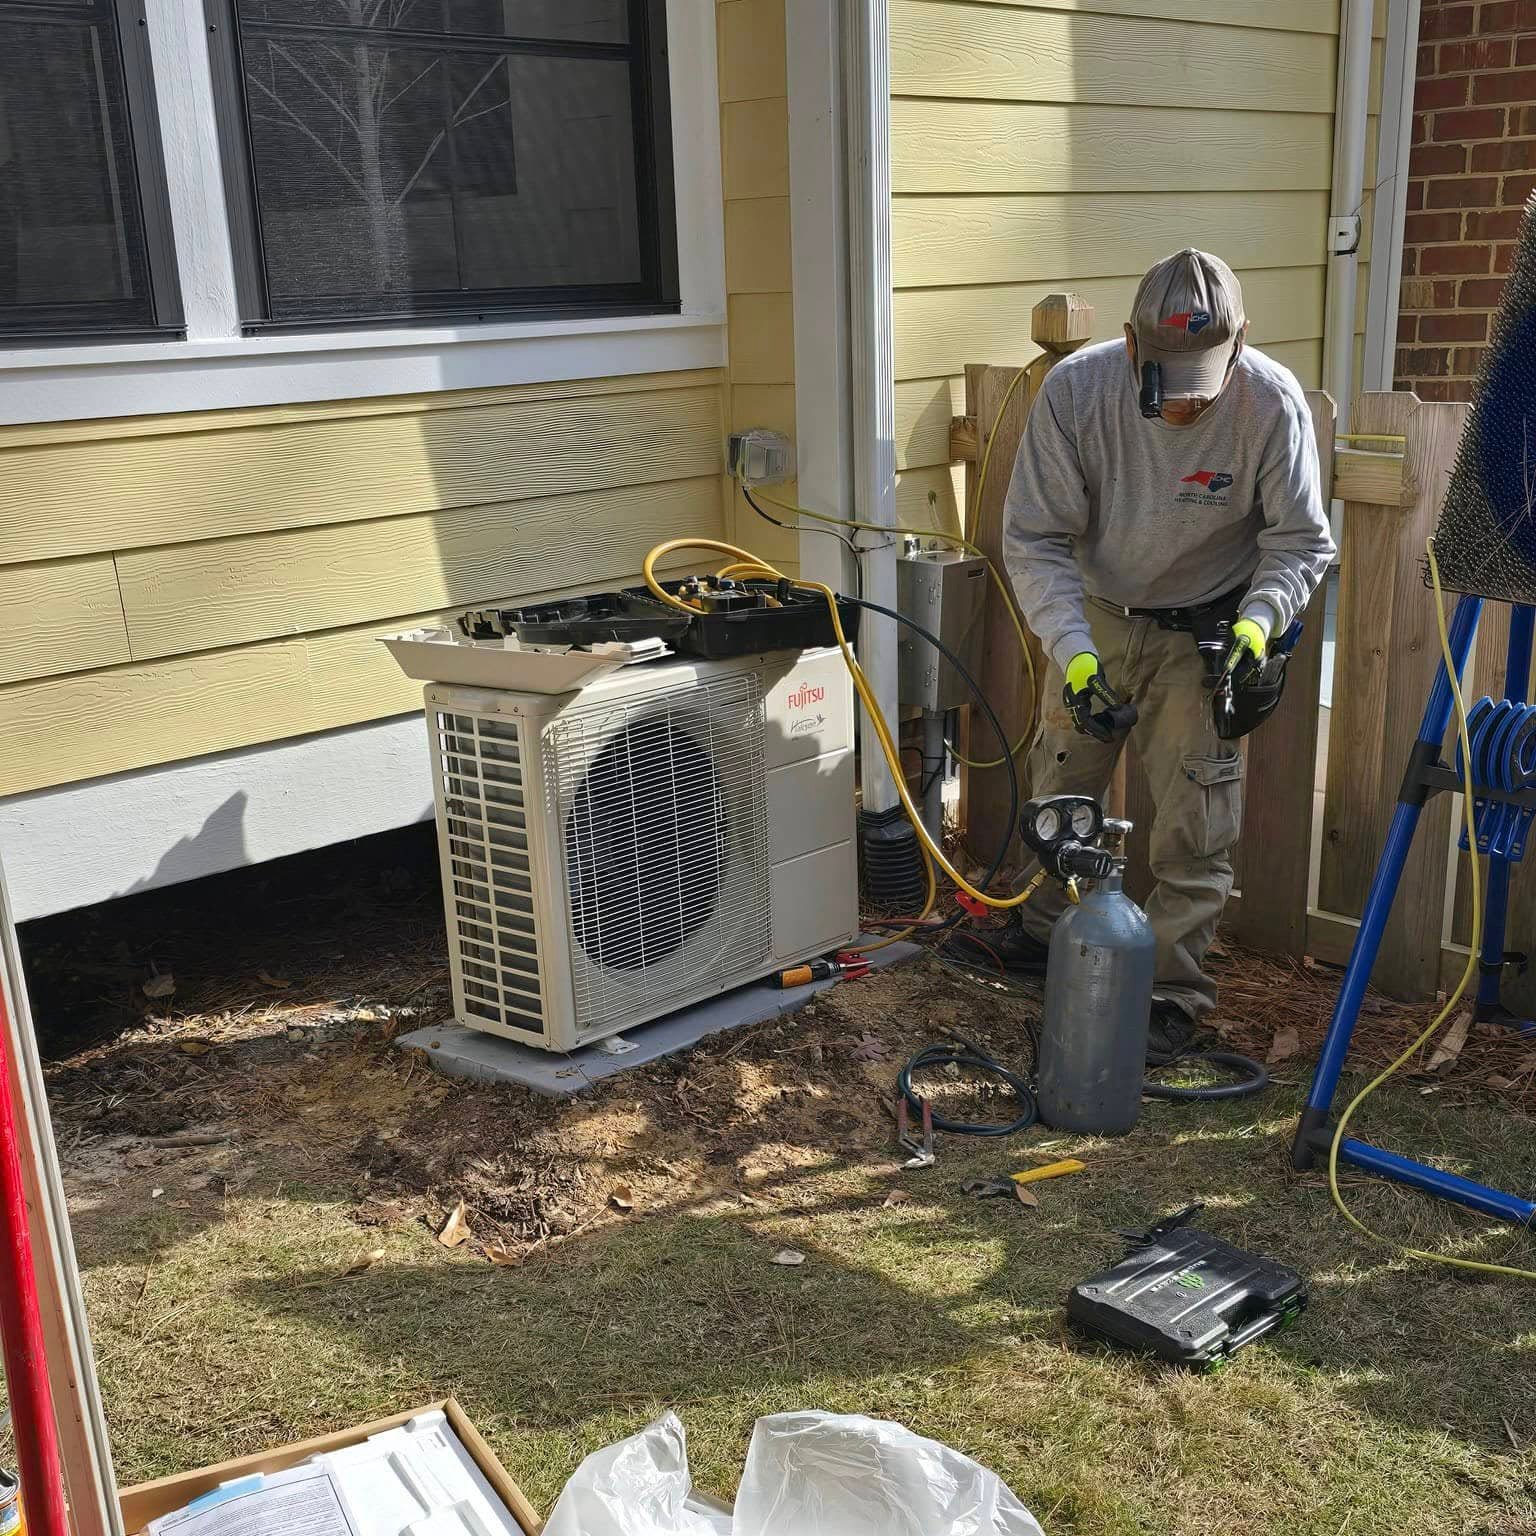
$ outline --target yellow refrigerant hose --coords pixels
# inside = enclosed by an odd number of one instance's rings
[[[1024,728],[1018,740],[1008,751],[1008,757],[1016,756],[1031,740],[1033,716],[1038,703],[1039,684],[1023,621],[1014,594],[989,556],[968,537],[932,528],[892,527],[820,513],[775,496],[757,486],[747,487],[743,486],[759,499],[784,511],[819,522],[858,530],[936,539],[959,547],[984,561],[989,578],[1001,597],[1016,635],[1025,670],[1030,682],[1030,701]],[[951,747],[952,755],[968,767],[984,769],[1000,767],[1007,760],[1001,756],[987,760],[971,760]],[[978,479],[976,506],[979,502],[989,464],[991,440]]]
[[[668,606],[694,615],[700,608],[666,591],[654,572],[656,563],[670,554],[687,549],[709,550],[729,557],[764,579],[786,580],[796,588],[817,593],[826,602],[840,652],[876,736],[904,810],[928,859],[948,876],[970,899],[997,910],[1015,909],[1027,901],[1038,884],[1037,880],[1012,897],[1000,898],[979,890],[956,869],[929,833],[907,787],[898,752],[881,708],[846,638],[833,589],[821,583],[788,577],[754,554],[728,542],[703,538],[681,538],[663,542],[647,553],[643,566],[644,580],[651,593]]]

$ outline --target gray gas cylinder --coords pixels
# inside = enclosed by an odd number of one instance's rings
[[[1116,853],[1114,873],[1083,891],[1080,904],[1069,905],[1054,925],[1050,942],[1038,1066],[1038,1099],[1041,1120],[1055,1129],[1110,1135],[1126,1134],[1136,1126],[1140,1108],[1157,946],[1147,917],[1122,889],[1125,860],[1120,850],[1131,823],[1108,819],[1099,843]]]

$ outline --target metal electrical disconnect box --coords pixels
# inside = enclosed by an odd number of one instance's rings
[[[953,650],[973,676],[979,675],[982,649],[986,565],[983,559],[944,550],[920,550],[904,554],[897,562],[899,609]],[[903,627],[899,644],[899,696],[901,704],[941,712],[971,703],[971,692],[949,661],[912,631]]]

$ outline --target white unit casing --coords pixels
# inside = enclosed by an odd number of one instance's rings
[[[828,649],[704,661],[664,661],[622,668],[575,692],[555,695],[434,683],[425,688],[456,1016],[461,1024],[554,1051],[573,1050],[846,943],[857,931],[852,688],[839,652]]]

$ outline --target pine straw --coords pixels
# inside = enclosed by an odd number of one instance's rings
[[[1268,1055],[1278,1034],[1293,1027],[1297,1031],[1300,1060],[1311,1063],[1327,1030],[1343,975],[1336,967],[1222,946],[1212,959],[1211,969],[1219,984],[1219,1001],[1214,1023],[1225,1043],[1261,1059]],[[1409,1080],[1475,1086],[1480,1093],[1494,1092],[1526,1109],[1536,1108],[1536,1037],[1496,1025],[1474,1024],[1458,1057],[1430,1074],[1427,1067],[1437,1044],[1453,1026],[1454,1016],[1404,1071]],[[1350,1057],[1353,1066],[1380,1068],[1396,1057],[1443,1006],[1443,999],[1421,1004],[1400,1003],[1371,988],[1362,1003]]]

